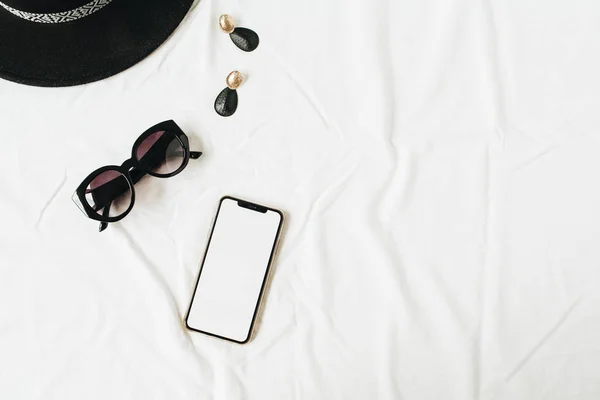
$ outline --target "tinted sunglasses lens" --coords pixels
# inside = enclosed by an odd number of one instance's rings
[[[158,131],[151,134],[142,141],[135,150],[135,156],[143,170],[149,171],[157,175],[168,175],[177,171],[184,164],[186,152],[180,140],[174,133],[167,131]]]
[[[120,172],[116,170],[108,170],[100,173],[92,179],[86,188],[85,193],[85,200],[88,204],[99,216],[105,217],[118,217],[125,213],[129,208],[132,202],[133,198],[131,186],[125,176]]]

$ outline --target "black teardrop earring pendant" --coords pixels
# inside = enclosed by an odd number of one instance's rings
[[[214,107],[216,112],[223,117],[227,117],[233,115],[237,109],[238,101],[237,89],[243,81],[243,75],[238,71],[233,71],[227,76],[226,81],[227,87],[220,92],[215,101]]]
[[[250,29],[239,27],[235,27],[232,17],[226,14],[222,14],[219,19],[219,24],[222,30],[230,35],[230,37],[234,44],[243,51],[250,52],[256,49],[259,44],[259,36],[255,32]]]

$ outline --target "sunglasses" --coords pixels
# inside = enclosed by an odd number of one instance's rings
[[[134,185],[140,181],[144,176],[149,175],[160,178],[168,178],[176,175],[185,169],[190,159],[198,159],[203,153],[190,151],[188,138],[178,125],[174,121],[170,120],[158,124],[145,131],[136,141],[133,146],[131,158],[127,160],[120,166],[106,166],[98,169],[90,174],[79,186],[73,195],[72,199],[88,218],[100,222],[99,232],[105,230],[109,223],[120,221],[130,212],[134,205],[135,199]]]

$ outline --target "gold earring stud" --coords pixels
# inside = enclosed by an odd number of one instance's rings
[[[241,84],[243,81],[243,75],[238,71],[233,71],[227,76],[226,81],[226,83],[229,88],[233,90],[237,89]]]
[[[226,14],[224,14],[220,16],[219,21],[220,28],[226,33],[230,34],[234,31],[235,27],[234,22],[232,17]]]

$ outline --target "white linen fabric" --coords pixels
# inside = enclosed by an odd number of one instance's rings
[[[262,0],[243,2],[204,0],[197,4],[168,42],[140,64],[107,80],[79,87],[55,89],[28,87],[0,80],[0,390],[0,399],[328,399],[511,399],[600,399],[600,148],[600,3],[594,0],[561,1],[555,0],[286,1]],[[287,225],[254,339],[245,346],[186,331],[183,323],[218,200],[228,193],[287,211]],[[129,217],[99,235],[96,223],[85,218],[69,198],[76,187],[94,168],[126,160],[136,136],[155,123],[173,117],[190,137],[192,148],[206,153],[175,178],[165,180],[149,178],[136,185],[137,203]],[[213,111],[213,102],[229,72],[237,69],[246,75],[235,116],[223,119]],[[242,53],[219,28],[216,19],[225,12],[259,33],[262,42],[254,53]]]

